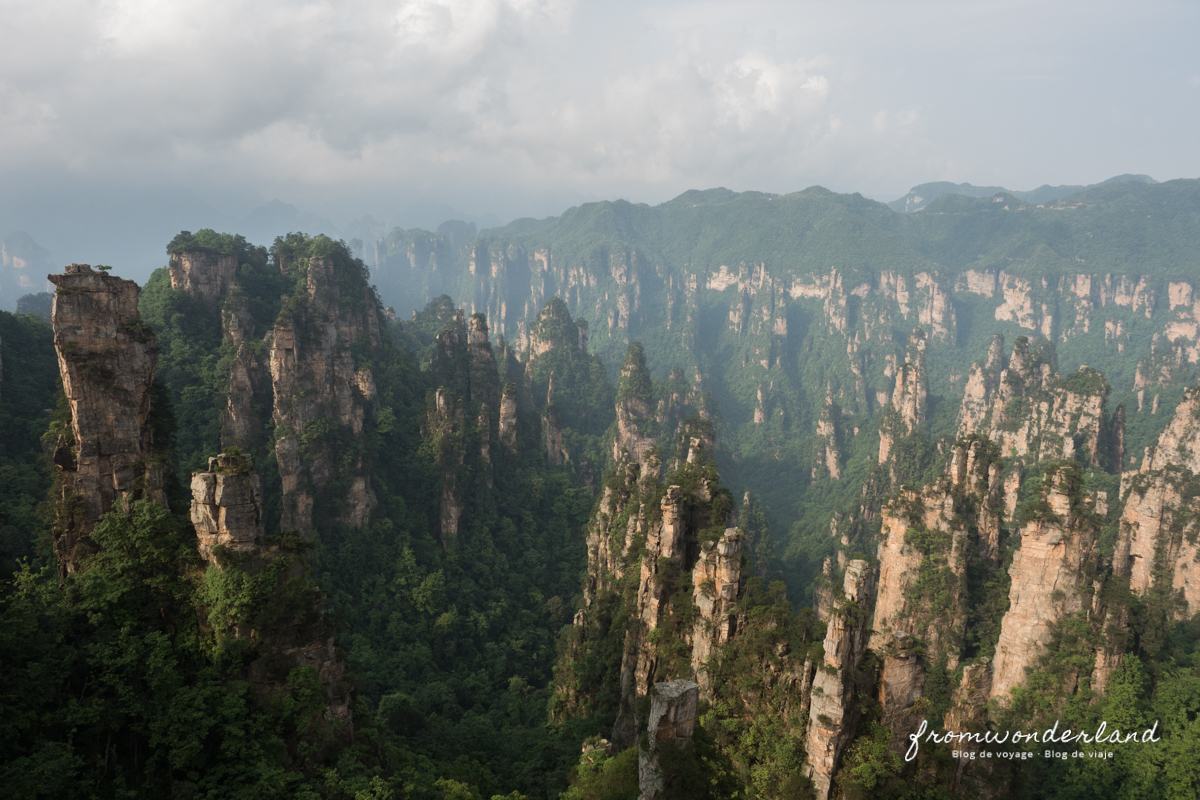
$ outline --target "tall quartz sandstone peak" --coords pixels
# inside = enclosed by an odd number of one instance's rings
[[[928,382],[926,362],[927,339],[923,330],[917,327],[909,337],[906,360],[897,370],[895,387],[891,401],[890,413],[885,413],[880,429],[879,464],[889,463],[896,440],[913,434],[925,422],[928,403]]]
[[[1073,463],[1060,462],[1048,469],[1044,484],[1041,510],[1019,528],[1020,543],[1009,571],[1011,582],[1009,594],[1010,607],[1003,618],[993,666],[992,697],[1004,699],[1012,688],[1024,684],[1027,667],[1033,667],[1052,637],[1055,625],[1067,617],[1091,610],[1093,587],[1087,576],[1089,563],[1094,559],[1098,530],[1097,519],[1081,498],[1079,466]]]
[[[153,331],[139,319],[137,307],[139,288],[133,281],[124,280],[82,264],[70,264],[62,274],[47,277],[57,287],[51,317],[63,389],[71,411],[71,433],[59,436],[54,456],[59,476],[57,488],[61,501],[54,527],[54,544],[60,576],[74,572],[78,558],[91,550],[90,535],[99,517],[120,500],[153,499],[165,504],[163,462],[154,458],[152,432],[147,423],[151,409],[151,389],[157,361]]]
[[[222,416],[221,442],[223,446],[243,446],[264,436],[264,421],[256,411],[255,396],[263,394],[268,388],[266,378],[268,374],[256,347],[252,346],[256,330],[255,322],[249,311],[246,296],[237,290],[228,299],[222,311],[222,337],[234,346],[234,358],[231,365],[225,412]]]
[[[946,476],[920,490],[905,488],[882,512],[883,539],[879,546],[880,576],[878,596],[875,604],[870,647],[883,654],[895,635],[920,639],[932,658],[945,654],[952,669],[957,664],[965,625],[964,598],[960,596],[966,570],[967,550],[972,541],[983,558],[994,558],[999,550],[1001,491],[1000,469],[992,445],[983,438],[961,440],[954,448]],[[949,590],[946,608],[931,608],[929,598],[915,587],[923,575],[934,580],[947,572]]]
[[[1124,476],[1122,482],[1128,489],[1126,504],[1121,516],[1113,568],[1116,574],[1129,577],[1131,590],[1139,594],[1147,594],[1159,575],[1170,582],[1170,589],[1185,601],[1176,614],[1182,619],[1200,612],[1200,522],[1197,518],[1197,498],[1200,494],[1200,387],[1187,391],[1175,414],[1154,447],[1148,448],[1139,472]]]
[[[814,784],[818,800],[828,800],[834,775],[843,750],[853,736],[861,712],[855,694],[869,692],[871,687],[856,685],[857,669],[866,653],[870,619],[867,609],[873,591],[874,577],[867,562],[855,559],[847,564],[843,584],[843,600],[828,618],[823,658],[817,667],[813,681],[805,746],[808,757],[807,774]]]
[[[313,506],[316,493],[332,482],[344,456],[327,437],[313,437],[313,429],[340,426],[352,439],[360,438],[367,406],[374,401],[374,381],[369,368],[355,369],[351,346],[362,341],[373,349],[381,345],[376,299],[362,266],[341,264],[330,258],[313,257],[304,264],[306,283],[298,302],[288,302],[277,320],[271,340],[269,364],[274,390],[274,418],[277,432],[276,453],[283,490],[283,526],[313,536]],[[357,527],[365,527],[376,501],[360,457],[347,464],[349,486],[338,521]],[[307,460],[301,457],[301,437],[309,438]],[[357,275],[339,275],[341,270],[357,270]]]
[[[742,553],[743,533],[735,528],[727,528],[719,541],[704,543],[693,570],[693,601],[699,612],[693,628],[692,668],[703,692],[709,693],[709,663],[721,645],[729,641],[738,632],[738,622],[734,607],[741,592]]]
[[[624,451],[635,461],[643,463],[647,452],[655,445],[659,429],[654,414],[653,385],[642,346],[636,342],[629,346],[623,363],[616,405],[617,430],[613,445],[613,459],[619,459]]]

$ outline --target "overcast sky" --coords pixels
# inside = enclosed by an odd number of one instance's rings
[[[813,2],[573,2],[569,0],[366,0],[362,2],[263,0],[1,0],[4,44],[0,64],[0,229],[31,228],[58,257],[84,257],[63,226],[113,225],[127,236],[158,235],[123,218],[179,207],[172,218],[235,220],[270,199],[294,204],[341,226],[367,213],[393,224],[436,224],[437,213],[455,211],[489,222],[554,214],[585,200],[617,198],[656,204],[688,189],[718,186],[785,193],[815,184],[890,201],[922,181],[947,180],[1029,189],[1044,183],[1093,183],[1123,172],[1147,173],[1160,180],[1200,176],[1200,2],[993,2],[908,0]]]

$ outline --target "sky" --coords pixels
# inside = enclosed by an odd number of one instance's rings
[[[689,2],[546,0],[311,0],[0,0],[0,233],[25,229],[59,261],[127,262],[135,277],[160,264],[165,243],[180,228],[217,227],[267,237],[293,224],[348,236],[393,225],[432,227],[451,216],[494,226],[518,217],[556,215],[572,205],[605,198],[658,204],[689,189],[715,187],[783,193],[817,185],[887,201],[923,182],[945,180],[1029,190],[1043,184],[1091,184],[1121,173],[1146,173],[1159,180],[1200,176],[1200,2],[1020,2],[892,0]]]

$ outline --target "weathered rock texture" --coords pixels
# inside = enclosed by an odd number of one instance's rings
[[[185,291],[193,297],[205,304],[215,306],[223,293],[235,283],[238,265],[236,254],[220,254],[203,251],[170,254],[169,272],[172,288]]]
[[[1000,446],[1002,456],[1043,459],[1057,458],[1080,459],[1092,465],[1101,464],[1107,454],[1101,446],[1104,427],[1104,406],[1110,387],[1098,371],[1084,366],[1067,379],[1060,379],[1049,360],[1047,348],[1031,348],[1026,337],[1017,337],[1009,364],[996,376],[995,339],[986,365],[974,367],[965,392],[958,435],[983,434]]]
[[[249,455],[228,451],[210,459],[208,472],[194,472],[191,482],[192,493],[191,518],[197,533],[199,554],[215,567],[257,573],[276,559],[286,557],[277,545],[264,541],[260,481]],[[344,739],[352,738],[350,703],[352,686],[345,674],[344,659],[334,646],[334,631],[323,616],[320,596],[310,590],[288,617],[267,630],[235,628],[231,633],[251,646],[254,658],[249,667],[249,677],[259,693],[274,694],[287,690],[288,674],[296,667],[312,667],[325,690],[326,719],[335,725],[336,733]],[[302,565],[292,557],[278,576],[281,585],[304,574]]]
[[[1002,489],[995,447],[985,439],[974,437],[960,441],[954,448],[946,477],[921,489],[905,489],[882,510],[883,538],[879,548],[880,578],[872,628],[871,647],[882,653],[895,636],[915,638],[923,643],[931,659],[946,655],[951,668],[958,663],[966,619],[964,592],[968,546],[973,543],[983,558],[994,558],[998,548]]]
[[[861,682],[857,670],[866,652],[870,620],[867,610],[873,590],[874,581],[869,566],[863,560],[852,560],[847,564],[843,586],[844,599],[841,606],[829,616],[824,644],[824,657],[818,665],[813,682],[805,747],[808,757],[807,774],[814,784],[818,800],[827,800],[842,751],[853,736],[861,710],[855,696]]]
[[[192,498],[190,516],[198,537],[200,554],[206,561],[215,562],[214,548],[221,547],[232,553],[258,555],[261,551],[261,541],[264,535],[261,511],[261,483],[250,456],[226,452],[209,459],[208,471],[193,473],[191,481]]]
[[[616,406],[617,429],[613,445],[613,460],[620,458],[623,452],[638,463],[642,463],[648,451],[654,446],[661,431],[654,414],[653,385],[641,345],[635,343],[629,346],[622,368]]]
[[[912,637],[904,634],[893,634],[892,640],[884,649],[885,655],[882,661],[878,699],[882,710],[880,722],[894,734],[893,747],[899,750],[906,746],[908,735],[916,731],[924,717],[924,711],[916,702],[923,696],[926,677],[926,664]]]
[[[667,607],[679,574],[686,570],[688,524],[685,519],[685,499],[679,486],[670,486],[661,501],[661,522],[648,528],[646,540],[646,554],[643,558],[637,600],[640,623],[637,638],[637,657],[635,671],[635,692],[643,697],[659,676],[659,647],[651,643],[650,636],[670,613]]]
[[[230,372],[225,411],[222,416],[221,443],[224,447],[236,446],[245,447],[251,444],[264,444],[264,419],[255,409],[260,403],[267,408],[273,407],[270,373],[260,354],[263,350],[254,339],[262,338],[248,309],[246,297],[235,285],[227,296],[221,315],[223,337],[233,345],[235,353]]]
[[[1122,482],[1128,487],[1126,504],[1120,519],[1117,545],[1113,561],[1114,574],[1129,577],[1131,591],[1144,595],[1154,586],[1166,586],[1184,601],[1176,613],[1183,620],[1200,611],[1200,506],[1200,389],[1193,388],[1188,390],[1167,427],[1160,436],[1156,446],[1149,448],[1140,470],[1125,477]]]
[[[139,288],[133,281],[121,279],[85,265],[71,264],[63,274],[47,276],[57,288],[52,311],[55,344],[64,392],[71,411],[71,433],[60,435],[53,458],[58,470],[57,492],[59,500],[54,528],[54,544],[60,576],[74,572],[79,559],[94,549],[89,537],[99,517],[119,500],[152,499],[165,504],[163,460],[157,457],[149,424],[151,390],[157,359],[153,331],[139,320],[137,306]]]
[[[1091,577],[1099,521],[1083,502],[1078,466],[1061,462],[1047,470],[1043,491],[1043,504],[1034,516],[1019,528],[1020,543],[1009,571],[1012,581],[1009,593],[1010,608],[1003,618],[993,666],[992,696],[1003,700],[1012,688],[1024,683],[1027,667],[1032,667],[1043,653],[1057,623],[1091,607],[1093,587]]]
[[[657,800],[682,776],[672,774],[665,770],[660,760],[660,754],[665,747],[683,751],[690,747],[698,716],[699,702],[699,685],[687,679],[656,683],[650,693],[651,701],[647,729],[647,744],[639,748],[639,785],[642,800]]]
[[[363,341],[371,349],[381,345],[376,299],[360,266],[316,257],[292,269],[305,269],[305,289],[283,306],[271,337],[269,365],[274,391],[275,448],[283,490],[282,525],[312,537],[314,495],[337,477],[344,478],[350,486],[341,500],[337,521],[357,527],[365,527],[376,501],[359,455],[343,465],[348,448],[339,441],[358,442],[374,382],[366,367],[356,371],[350,346]],[[354,269],[358,274],[343,274]]]
[[[943,725],[946,731],[963,732],[986,732],[988,724],[988,701],[991,694],[992,674],[990,659],[983,657],[976,662],[964,666],[961,681],[955,688],[951,700],[951,707],[944,716]],[[979,745],[967,742],[958,744],[958,751],[964,754],[957,759],[952,786],[958,790],[963,784],[964,774],[973,761],[968,754],[979,749]]]
[[[692,668],[703,692],[708,693],[709,687],[708,665],[720,646],[737,633],[736,602],[740,594],[742,575],[742,532],[735,528],[728,528],[718,542],[706,542],[693,569],[693,601],[700,612],[693,628]]]
[[[890,408],[886,409],[880,427],[879,464],[885,464],[894,461],[893,450],[898,439],[914,434],[925,421],[928,402],[928,383],[926,363],[927,337],[921,328],[916,328],[909,337],[906,361],[898,368]],[[894,483],[896,471],[893,463],[892,473]]]

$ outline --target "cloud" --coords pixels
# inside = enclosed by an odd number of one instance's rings
[[[1138,24],[1175,31],[1188,28],[1172,5],[1149,2],[1146,21],[1131,20],[1116,4],[1013,13],[1006,3],[898,5],[862,0],[841,7],[826,4],[611,1],[602,5],[568,0],[237,0],[8,0],[0,54],[0,181],[15,195],[39,172],[133,187],[153,183],[190,186],[208,198],[253,192],[311,206],[332,217],[339,197],[425,198],[504,213],[557,213],[567,198],[617,196],[657,201],[685,189],[717,185],[785,192],[815,183],[899,195],[914,183],[939,178],[1020,184],[1094,181],[1122,171],[1154,171],[1152,165],[1114,162],[1121,131],[1100,116],[1113,102],[1169,104],[1149,92],[1128,92],[1126,82],[1150,79],[1130,66],[1154,60],[1095,61],[1113,40],[1138,42]],[[1084,120],[1096,132],[1095,154],[1079,147],[1075,133]],[[1044,155],[1061,119],[1066,159]],[[1087,156],[1094,174],[1046,173]],[[1175,103],[1179,131],[1186,127],[1187,104]],[[1033,29],[1021,15],[1044,14]]]
[[[21,4],[13,15],[0,80],[0,167],[33,164],[95,174],[205,180],[235,175],[272,185],[335,186],[360,181],[436,181],[438,167],[460,166],[532,185],[574,180],[581,187],[717,178],[726,170],[765,169],[767,159],[793,159],[814,142],[833,134],[826,107],[837,86],[823,70],[818,53],[799,58],[700,32],[623,61],[593,46],[590,57],[573,57],[572,50],[589,35],[577,25],[578,7],[569,0],[372,0],[352,7],[331,1],[242,3],[228,0],[118,0],[98,4],[66,0]]]

